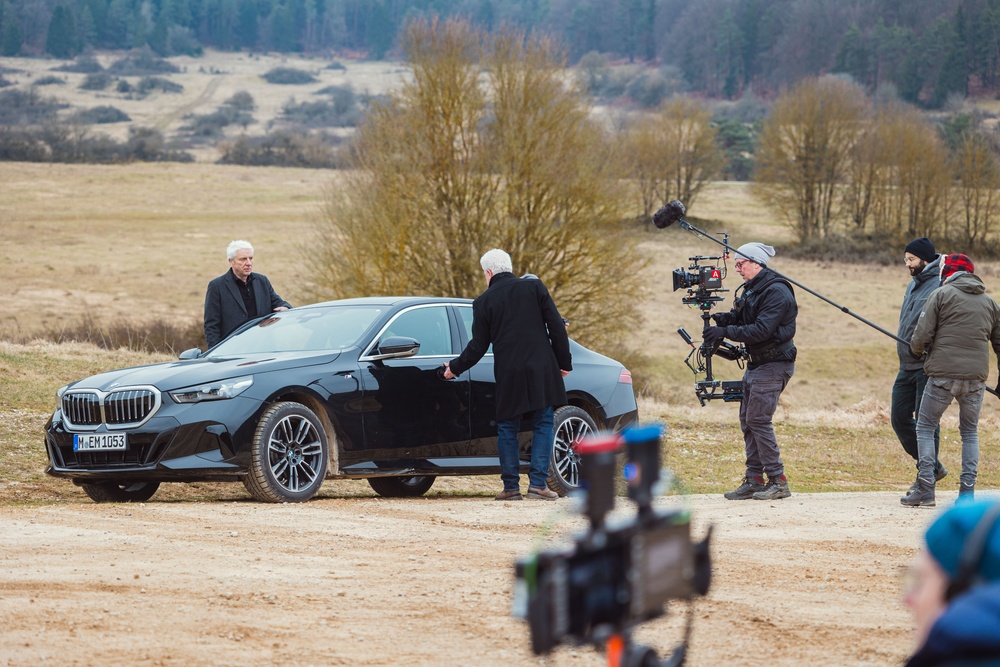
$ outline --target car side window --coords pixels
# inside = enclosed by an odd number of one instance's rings
[[[472,334],[473,310],[471,306],[461,306],[457,309],[461,316],[461,320],[467,336],[467,340],[471,340]],[[485,354],[493,354],[492,344],[491,342]]]
[[[382,337],[383,339],[389,336],[403,336],[415,339],[420,343],[420,348],[417,356],[447,356],[453,353],[450,327],[448,317],[447,308],[443,306],[417,308],[404,312],[391,322]]]

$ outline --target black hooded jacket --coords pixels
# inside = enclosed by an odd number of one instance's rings
[[[796,328],[797,305],[791,285],[765,266],[755,277],[742,286],[742,295],[738,295],[733,309],[727,313],[720,313],[714,316],[715,321],[726,330],[725,338],[744,343],[752,357],[786,343],[792,343]],[[790,344],[787,349],[776,354],[767,361],[794,361],[796,353],[794,346]]]

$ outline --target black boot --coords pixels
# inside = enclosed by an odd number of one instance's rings
[[[929,483],[920,478],[918,478],[914,489],[901,498],[901,504],[905,506],[916,507],[933,507],[936,505],[935,498],[935,487],[933,482]]]
[[[791,496],[789,485],[786,476],[784,474],[774,477],[770,477],[765,488],[761,491],[754,493],[752,497],[756,500],[776,500],[786,498]]]
[[[974,495],[975,484],[967,484],[964,482],[960,482],[960,487],[958,496],[959,500],[968,501],[974,501]]]
[[[724,493],[725,498],[731,500],[742,500],[751,499],[755,493],[765,490],[765,486],[763,477],[752,475],[748,473],[739,487],[732,491]]]

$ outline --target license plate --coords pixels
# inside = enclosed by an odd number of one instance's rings
[[[127,436],[123,433],[96,433],[94,434],[74,434],[73,441],[73,451],[96,451],[127,450]]]

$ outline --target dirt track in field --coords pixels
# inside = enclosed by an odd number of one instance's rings
[[[585,527],[570,501],[497,503],[477,490],[465,495],[459,494],[406,500],[332,496],[302,505],[263,505],[248,501],[156,502],[134,505],[62,504],[0,509],[0,665],[465,665],[507,667],[525,665],[604,665],[603,658],[589,648],[562,648],[543,658],[531,654],[527,625],[511,616],[512,562],[539,544],[551,545]],[[934,512],[901,508],[896,493],[848,494],[795,495],[779,502],[727,501],[718,496],[690,496],[695,537],[701,537],[709,523],[715,525],[713,589],[697,606],[689,665],[900,665],[910,647],[911,620],[900,600],[901,576]],[[642,626],[636,638],[665,655],[681,635],[683,606],[678,603],[667,617]],[[627,517],[628,502],[621,500],[617,512]],[[945,492],[938,505],[951,501]]]

